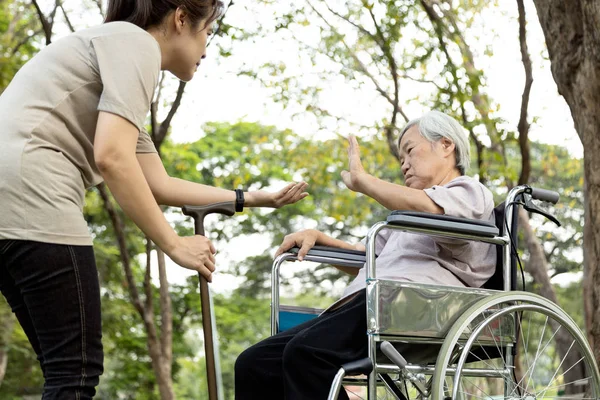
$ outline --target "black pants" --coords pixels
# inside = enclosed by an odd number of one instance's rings
[[[0,290],[7,300],[20,323],[36,353],[42,369],[45,381],[42,399],[91,399],[99,382],[99,377],[103,371],[103,354],[101,336],[100,291],[92,246],[73,246],[11,240],[0,240]]]
[[[266,339],[244,351],[237,359],[235,367],[235,400],[262,399],[285,400],[319,400],[327,398],[333,380],[341,365],[367,356],[366,315],[366,295],[364,290],[349,302],[336,310],[324,314],[316,318]],[[348,399],[347,395],[342,390],[339,399]]]

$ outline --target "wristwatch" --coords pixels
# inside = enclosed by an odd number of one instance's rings
[[[239,212],[243,211],[244,203],[245,202],[244,197],[244,193],[242,189],[235,189],[236,196],[235,205],[235,212]]]

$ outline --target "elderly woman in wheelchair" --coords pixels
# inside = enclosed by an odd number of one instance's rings
[[[347,188],[371,197],[393,212],[386,221],[373,225],[365,241],[352,245],[315,230],[306,230],[286,236],[276,254],[273,279],[272,336],[249,348],[240,355],[235,366],[236,399],[348,399],[341,385],[350,375],[367,375],[367,395],[370,400],[384,393],[392,398],[473,399],[530,399],[580,393],[595,399],[600,397],[599,374],[588,344],[572,319],[554,304],[536,295],[516,291],[516,266],[514,254],[516,226],[515,205],[551,217],[533,204],[532,198],[556,202],[559,196],[552,192],[521,186],[512,189],[505,203],[495,211],[491,192],[477,181],[465,175],[469,162],[469,143],[459,123],[443,113],[433,111],[409,122],[402,131],[398,143],[405,186],[386,182],[366,173],[361,164],[357,139],[349,137],[349,169],[341,174]],[[296,259],[328,263],[356,276],[341,298],[317,317],[283,330],[278,296],[279,268],[283,261]]]

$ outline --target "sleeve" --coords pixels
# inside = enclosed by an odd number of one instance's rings
[[[443,186],[434,186],[425,190],[428,196],[439,206],[444,209],[444,214],[456,217],[488,221],[493,221],[494,211],[493,195],[486,187],[474,179],[462,177],[454,180]],[[454,258],[458,258],[468,250],[473,242],[461,239],[439,237],[435,237],[436,244],[443,247],[452,252]]]
[[[158,83],[161,58],[159,46],[149,34],[140,32],[140,33],[117,34],[93,38],[91,41],[93,50],[96,56],[98,70],[102,83],[103,89],[97,110],[109,112],[120,116],[128,120],[142,132],[145,119],[149,111],[155,89]]]
[[[452,181],[444,186],[434,186],[423,191],[439,206],[444,210],[444,214],[457,217],[482,220],[489,220],[494,208],[493,197],[490,191],[478,182],[469,178],[460,178]]]
[[[157,153],[156,148],[149,133],[143,127],[139,134],[137,143],[136,148],[136,154],[153,153]]]

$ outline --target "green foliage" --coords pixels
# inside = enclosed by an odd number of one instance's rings
[[[25,395],[38,395],[42,393],[43,379],[40,367],[35,354],[25,334],[12,313],[4,298],[0,296],[0,335],[0,348],[6,352],[8,361],[6,374],[0,385],[0,398],[9,400],[22,398]]]
[[[434,9],[446,24],[435,23],[416,0],[374,1],[353,0],[335,4],[321,0],[304,3],[263,0],[259,6],[279,6],[270,23],[241,26],[222,24],[219,51],[224,58],[232,54],[238,41],[254,40],[262,35],[293,35],[300,39],[298,61],[303,67],[299,75],[275,55],[258,70],[249,69],[239,72],[260,80],[272,90],[274,100],[286,106],[296,102],[330,131],[342,132],[346,122],[361,135],[361,154],[365,169],[384,180],[401,183],[399,164],[390,153],[383,132],[390,124],[397,128],[403,124],[392,104],[396,94],[400,105],[414,101],[453,115],[479,140],[491,143],[482,154],[482,168],[477,171],[500,199],[507,180],[515,182],[521,169],[515,131],[500,129],[494,101],[487,97],[485,74],[469,59],[471,39],[479,44],[487,39],[473,36],[470,30],[484,10],[496,2],[469,0],[442,3]],[[160,151],[167,171],[175,177],[218,187],[275,190],[291,180],[307,180],[311,196],[300,203],[277,210],[250,209],[230,219],[221,219],[208,231],[211,238],[226,245],[232,238],[255,233],[265,234],[271,245],[265,254],[249,257],[233,266],[218,268],[243,278],[241,285],[229,294],[214,297],[226,399],[233,397],[233,366],[238,353],[269,334],[269,293],[272,252],[287,233],[315,226],[334,237],[356,243],[372,223],[384,219],[388,211],[369,198],[348,191],[341,182],[340,173],[346,166],[346,143],[341,136],[304,138],[293,132],[249,122],[211,123],[205,126],[206,136],[197,142],[184,144],[165,142]],[[102,291],[103,328],[106,362],[98,399],[159,399],[147,347],[145,329],[131,303],[111,223],[96,189],[86,194],[85,215],[93,235]],[[555,274],[581,270],[577,257],[582,238],[582,160],[572,159],[564,148],[532,143],[532,185],[561,191],[562,201],[550,210],[566,225],[561,231],[540,222],[536,225]],[[197,283],[195,278],[170,288],[173,311],[173,372],[176,394],[183,399],[206,399],[206,385]],[[0,94],[19,67],[40,48],[39,24],[32,6],[19,0],[0,2]],[[28,391],[38,393],[43,382],[38,364],[20,327],[0,327],[1,346],[8,349],[9,369],[0,389],[2,399],[18,398]],[[349,88],[381,94],[385,101],[382,110],[375,110],[367,127],[351,119],[345,121],[321,103],[328,83],[341,81]],[[292,303],[325,307],[332,299],[328,290],[336,280],[349,278],[333,268],[318,266],[316,270],[299,272],[283,283]],[[128,253],[137,282],[142,282],[145,265],[145,241],[139,229],[118,209],[124,224]],[[557,289],[562,306],[581,324],[583,319],[578,286]],[[180,234],[192,234],[191,225],[176,209],[168,209],[167,214]],[[0,304],[1,321],[8,321],[8,306]],[[309,293],[296,296],[299,284]],[[158,289],[153,287],[154,304],[158,304]],[[161,321],[155,306],[155,321]]]
[[[19,0],[5,0],[0,2],[0,40],[0,94],[2,93],[21,66],[35,54],[40,47],[40,38],[37,34],[41,27],[34,10],[30,3]]]

